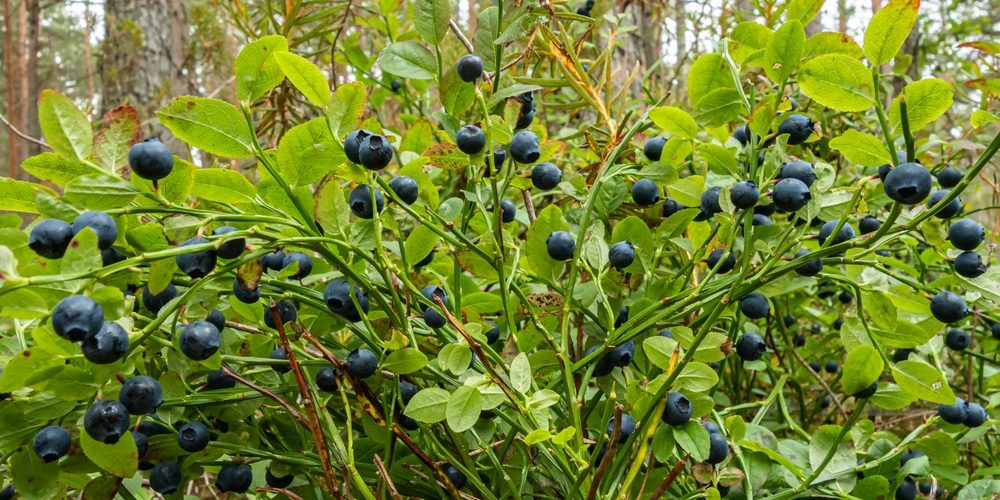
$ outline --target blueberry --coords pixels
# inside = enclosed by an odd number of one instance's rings
[[[324,300],[331,312],[340,315],[353,322],[361,321],[361,313],[367,314],[369,306],[368,298],[357,287],[350,284],[344,280],[333,280],[324,288]],[[350,295],[352,288],[358,305],[356,306]]]
[[[905,477],[896,490],[894,498],[897,500],[915,500],[917,493],[917,488],[915,483],[910,477]]]
[[[840,331],[845,321],[844,318],[838,318],[834,321],[833,326],[835,330]]]
[[[741,146],[746,146],[750,140],[751,134],[748,125],[743,125],[734,129],[732,136],[740,142]]]
[[[730,188],[730,195],[733,205],[740,209],[751,209],[757,202],[759,198],[758,186],[754,181],[744,180]]]
[[[859,221],[859,229],[862,234],[867,234],[876,232],[881,226],[881,222],[876,218],[872,216],[866,216]]]
[[[237,238],[233,239],[229,239],[218,248],[215,252],[216,256],[226,259],[234,259],[240,256],[244,251],[246,246],[246,242],[245,238]],[[238,231],[238,229],[230,226],[223,226],[213,230],[213,235],[219,236]]]
[[[978,427],[984,424],[988,418],[986,410],[980,405],[976,403],[967,402],[968,414],[963,423],[966,426],[972,428]]]
[[[893,362],[896,363],[907,360],[910,354],[915,351],[912,349],[900,348],[896,349],[893,355]]]
[[[932,188],[932,178],[930,172],[920,164],[914,163],[902,163],[887,174],[884,181],[885,192],[890,199],[902,204],[916,204],[922,202],[929,195]]]
[[[621,241],[611,245],[609,252],[609,261],[611,266],[619,270],[626,268],[633,263],[635,256],[634,246],[629,241]]]
[[[991,327],[991,336],[995,339],[1000,340],[1000,323],[994,323]]]
[[[102,266],[106,267],[123,261],[128,258],[123,254],[114,248],[108,248],[101,251],[102,262]]]
[[[674,337],[670,329],[666,328],[661,330],[658,334],[658,336],[673,339]]]
[[[613,366],[620,367],[625,367],[629,365],[634,357],[635,351],[635,344],[633,340],[629,340],[608,352],[605,357]]]
[[[88,408],[85,414],[84,423],[84,429],[90,437],[97,441],[107,444],[115,444],[129,428],[129,413],[125,406],[117,400],[105,399],[98,401]]]
[[[675,213],[686,208],[688,208],[679,204],[672,198],[668,196],[664,201],[662,208],[662,216],[665,218],[669,217]]]
[[[148,451],[148,441],[147,436],[139,432],[132,430],[130,433],[136,446],[137,450],[138,458],[142,458]]]
[[[252,484],[253,476],[251,468],[245,464],[228,464],[222,467],[216,479],[216,487],[223,493],[227,492],[242,493],[246,492]]]
[[[163,402],[163,394],[161,384],[155,379],[145,375],[139,375],[125,381],[119,393],[118,400],[126,409],[130,414],[137,415],[141,415],[153,413]]]
[[[285,348],[283,347],[277,347],[268,355],[269,359],[280,361],[287,361],[288,359]],[[270,364],[271,368],[275,371],[283,374],[292,370],[290,364]]]
[[[282,269],[287,268],[297,261],[299,270],[297,273],[290,276],[291,279],[301,279],[306,277],[311,273],[313,266],[312,258],[307,253],[295,251],[297,252],[289,252],[283,260]]]
[[[968,417],[969,411],[969,405],[962,399],[956,397],[956,403],[951,405],[939,404],[938,409],[938,415],[946,422],[952,424],[963,424]]]
[[[641,206],[650,206],[656,203],[660,198],[659,188],[653,180],[646,178],[637,181],[633,186],[631,191],[632,197],[635,203]]]
[[[414,264],[414,268],[418,269],[425,266],[430,265],[434,258],[436,252],[432,249],[427,256],[422,259],[418,262]]]
[[[345,154],[352,163],[361,164],[359,153],[361,142],[366,138],[373,134],[372,132],[364,129],[358,129],[349,133],[345,140],[344,145]]]
[[[796,113],[788,116],[778,127],[778,134],[789,134],[787,145],[796,145],[804,143],[814,131],[815,125],[808,116]]]
[[[987,266],[983,261],[979,253],[972,251],[967,251],[960,254],[955,258],[953,263],[955,271],[960,275],[967,278],[974,278],[984,274],[987,270]]]
[[[835,374],[839,371],[839,365],[836,360],[831,360],[826,363],[825,368],[826,373]]]
[[[794,346],[798,347],[802,347],[804,346],[806,342],[806,338],[804,334],[799,334],[795,336],[794,341]]]
[[[821,409],[825,409],[829,407],[832,402],[829,396],[827,395],[828,396],[824,396],[824,398],[821,402],[820,407]]]
[[[143,289],[142,294],[142,303],[152,312],[156,314],[168,303],[177,296],[177,291],[173,284],[168,284],[162,291],[157,294],[152,294],[147,284]]]
[[[415,420],[408,416],[404,415],[400,415],[399,419],[397,421],[403,429],[411,431],[419,429],[419,425]]]
[[[787,329],[791,329],[795,324],[796,320],[793,316],[789,315],[785,315],[782,319],[783,326]]]
[[[181,479],[181,472],[178,466],[172,462],[165,461],[157,464],[152,470],[149,477],[150,487],[157,492],[165,495],[175,493],[178,489]]]
[[[856,234],[853,228],[845,222],[833,238],[829,246],[840,244],[855,238]],[[823,224],[819,233],[818,238],[821,245],[825,244],[827,239],[832,235],[834,230],[839,223],[836,219]]]
[[[207,377],[207,390],[230,389],[236,387],[236,380],[233,378],[228,376],[224,370],[220,369],[210,371]]]
[[[435,329],[443,328],[447,323],[447,318],[435,309],[429,307],[424,310],[423,318],[428,327]]]
[[[774,204],[777,208],[787,212],[794,212],[806,206],[811,199],[811,194],[808,186],[799,179],[791,178],[784,178],[777,183],[772,192],[772,199]]]
[[[419,195],[418,184],[413,178],[406,176],[396,176],[390,180],[389,184],[390,188],[399,200],[408,205],[412,204],[417,200]]]
[[[50,321],[54,331],[61,337],[76,343],[82,341],[89,335],[96,335],[104,324],[104,314],[100,305],[89,297],[81,295],[72,295],[61,300],[54,308]]]
[[[180,448],[188,452],[193,453],[203,450],[208,444],[210,440],[210,429],[204,424],[200,422],[189,422],[179,429],[177,436],[177,443]]]
[[[492,420],[496,417],[496,413],[492,410],[482,410],[481,409],[479,418],[482,420]]]
[[[100,329],[94,334],[87,334],[81,344],[81,350],[85,358],[89,361],[96,364],[110,364],[122,358],[126,354],[129,344],[128,332],[116,322],[104,321]]]
[[[157,435],[161,435],[172,434],[172,431],[166,427],[159,418],[154,415],[151,420],[144,420],[137,425],[135,431],[149,437]]]
[[[959,321],[967,315],[968,311],[967,305],[962,297],[952,292],[945,291],[939,293],[932,298],[930,304],[930,309],[935,318],[943,323],[954,323]]]
[[[206,321],[194,321],[183,328],[178,340],[180,349],[188,358],[197,361],[202,361],[207,359],[216,353],[219,349],[221,345],[221,335],[218,329],[212,324]]]
[[[650,160],[655,162],[660,160],[664,146],[667,141],[665,137],[655,137],[648,139],[643,148],[644,155]]]
[[[726,255],[726,259],[721,265],[717,272],[720,274],[724,274],[729,272],[734,268],[736,263],[735,257],[732,252],[726,253],[726,249],[722,248],[719,248],[712,251],[706,259],[706,263],[710,269],[714,269],[725,253]]]
[[[666,423],[673,426],[679,426],[683,425],[691,419],[693,412],[693,406],[688,398],[681,393],[677,392],[669,392],[667,396],[667,402],[661,418]]]
[[[150,138],[132,146],[128,154],[128,162],[133,173],[146,180],[154,181],[164,178],[171,173],[174,162],[173,156],[167,147],[156,138]]]
[[[399,93],[398,92],[402,86],[402,82],[398,79],[393,79],[390,85],[392,92],[397,93]]]
[[[50,259],[58,259],[63,257],[67,248],[73,237],[74,232],[70,224],[58,219],[47,219],[40,222],[33,227],[30,233],[28,246],[40,256]]]
[[[847,305],[853,303],[853,296],[850,292],[846,291],[841,291],[838,295],[838,300],[843,304]]]
[[[506,150],[499,148],[498,149],[494,149],[492,157],[495,171],[498,172],[501,170],[502,166],[506,159]],[[484,161],[487,168],[484,173],[484,176],[488,178],[491,176],[491,172],[489,168],[488,160]]]
[[[970,337],[968,333],[959,329],[953,329],[948,331],[945,341],[947,347],[952,350],[961,351],[967,348],[970,343]]]
[[[949,239],[955,248],[962,250],[969,251],[975,250],[982,242],[985,236],[984,227],[977,222],[970,219],[962,219],[951,224],[948,231]]]
[[[265,480],[268,486],[279,489],[284,489],[291,485],[294,480],[294,475],[290,474],[281,477],[277,477],[272,474],[270,466],[265,471]],[[394,80],[394,84],[398,83],[398,80]]]
[[[536,110],[532,109],[527,111],[523,111],[520,113],[515,125],[515,129],[524,129],[530,126],[533,121],[535,115],[535,111]]]
[[[807,261],[795,269],[796,273],[803,276],[814,276],[818,274],[822,271],[823,267],[822,259],[817,258]],[[794,255],[796,259],[810,254],[810,250],[801,250]]]
[[[448,305],[447,295],[444,289],[436,285],[427,285],[420,290],[423,297],[433,304],[437,305],[436,297],[441,299],[442,303],[446,306]]]
[[[595,458],[593,462],[593,465],[595,468],[602,462],[607,450],[607,443],[605,443],[597,453]],[[588,448],[588,456],[593,455],[596,448],[596,443],[591,443]]]
[[[58,426],[50,426],[42,428],[35,436],[32,445],[33,449],[37,456],[47,463],[57,460],[66,454],[69,450],[72,443],[72,439],[70,433],[62,427]]]
[[[817,361],[810,361],[809,364],[810,369],[818,374],[821,370],[822,368],[819,362]]]
[[[783,164],[777,175],[778,179],[791,178],[798,179],[808,187],[812,185],[817,178],[812,164],[804,161],[794,161],[794,162]]]
[[[934,216],[943,219],[949,219],[958,215],[962,210],[962,206],[961,197],[956,197],[947,205],[942,207]],[[950,190],[940,190],[933,193],[928,200],[927,205],[929,209],[933,207],[950,194]]]
[[[533,169],[531,175],[532,182],[534,187],[540,190],[551,190],[558,186],[562,179],[562,172],[555,164],[548,162],[543,162],[536,165]]]
[[[225,327],[226,319],[223,313],[216,309],[210,312],[207,316],[205,321],[206,321],[212,324],[221,332]]]
[[[751,319],[759,319],[766,318],[770,313],[770,305],[766,296],[760,293],[752,292],[740,299],[740,310],[745,316]]]
[[[495,322],[488,320],[483,321],[492,327],[488,330],[484,331],[483,334],[486,338],[488,345],[493,344],[499,340],[500,332],[499,326]]]
[[[456,65],[456,70],[461,80],[468,83],[475,82],[481,75],[483,71],[483,64],[481,58],[474,54],[467,54],[459,59]]]
[[[88,211],[77,217],[72,224],[72,228],[74,236],[86,227],[90,227],[97,237],[99,249],[104,250],[110,248],[114,243],[118,235],[118,231],[113,219],[106,213],[99,211]]]
[[[297,316],[295,307],[291,304],[284,301],[279,301],[274,305],[278,311],[282,324],[295,321]],[[263,319],[266,326],[270,328],[276,328],[272,312],[269,307],[265,307],[263,315]]]
[[[575,253],[576,243],[572,236],[567,231],[554,231],[548,237],[546,241],[547,251],[550,258],[559,261],[566,261],[572,259]]]
[[[624,443],[635,430],[636,426],[636,422],[633,417],[627,414],[623,414],[621,420],[618,443]],[[611,436],[613,429],[615,419],[612,417],[609,422],[606,429],[607,434]]]
[[[777,206],[772,203],[765,205],[759,204],[754,207],[753,211],[755,215],[758,214],[766,216],[770,216],[775,214],[777,210]]]
[[[371,192],[367,184],[360,184],[352,190],[349,196],[348,202],[351,209],[355,216],[365,219],[372,219],[375,212],[381,212],[384,207],[384,200],[380,190],[375,187],[375,201],[377,210],[373,211],[371,197]]]
[[[527,130],[523,130],[516,133],[511,140],[510,145],[510,152],[511,156],[516,163],[529,164],[536,162],[540,156],[540,152],[539,139],[535,133]]]
[[[441,465],[441,469],[454,485],[456,489],[461,489],[465,486],[467,479],[464,473],[463,473],[451,464],[446,462]]]
[[[376,134],[371,134],[360,141],[358,151],[358,156],[360,163],[368,169],[375,171],[384,169],[391,162],[393,155],[393,149],[388,139],[382,135]]]
[[[212,250],[206,250],[198,252],[176,255],[175,260],[177,265],[180,270],[191,278],[196,279],[205,277],[215,268],[217,261],[216,253]],[[193,238],[185,241],[180,247],[205,244],[210,242],[203,238]]]
[[[707,220],[715,214],[723,212],[719,200],[719,196],[721,192],[721,187],[717,186],[708,189],[700,198],[700,207],[701,213],[694,219],[697,221],[702,221]]]
[[[501,219],[503,223],[509,223],[514,221],[516,216],[516,208],[512,202],[503,198],[501,201],[502,217]],[[492,212],[492,206],[490,211]]]
[[[241,302],[248,304],[252,304],[258,302],[260,298],[260,286],[252,290],[245,290],[240,284],[238,278],[233,279],[232,289],[235,297]]]
[[[772,220],[767,216],[760,214],[752,214],[752,226],[769,226],[773,224]]]
[[[762,338],[757,334],[748,332],[740,336],[735,345],[736,350],[741,359],[748,361],[754,361],[760,359],[766,351],[766,345]]]
[[[315,380],[317,387],[322,391],[332,393],[337,390],[337,378],[339,375],[339,371],[329,367],[325,367],[316,372]]]
[[[710,464],[715,465],[720,463],[727,458],[729,451],[729,446],[727,440],[719,433],[709,433],[710,443],[710,448],[709,455],[706,461]]]
[[[613,326],[617,329],[628,321],[629,313],[629,308],[626,306],[622,306],[619,311],[618,315]]]
[[[858,392],[852,395],[856,398],[861,399],[866,399],[871,397],[877,392],[878,386],[878,381],[874,381],[869,387]]]
[[[378,359],[374,352],[364,348],[359,348],[350,352],[346,361],[346,369],[349,374],[356,378],[362,379],[370,377],[376,372],[378,365]]]
[[[474,155],[481,152],[485,146],[486,140],[486,136],[482,129],[475,125],[465,125],[457,131],[455,140],[459,150],[468,155]]]
[[[937,179],[942,188],[950,189],[956,186],[963,178],[963,174],[957,169],[953,167],[946,167],[936,174]]]
[[[285,254],[282,250],[275,250],[260,257],[260,262],[265,271],[270,270],[280,271],[283,267],[284,264]]]

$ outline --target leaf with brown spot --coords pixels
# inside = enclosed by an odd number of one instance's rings
[[[442,143],[433,145],[423,152],[422,156],[428,159],[428,165],[434,166],[442,169],[455,171],[464,169],[470,163],[469,156],[461,152],[455,144]]]
[[[263,272],[263,267],[258,259],[253,259],[238,267],[236,273],[236,278],[240,288],[246,291],[253,291],[257,289]]]
[[[137,111],[130,106],[120,106],[104,114],[103,125],[93,140],[93,155],[98,164],[111,172],[117,172],[128,163],[128,154],[131,146],[141,141],[141,125]]]

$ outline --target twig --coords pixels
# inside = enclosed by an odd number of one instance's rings
[[[600,483],[613,458],[617,451],[617,447],[621,429],[623,407],[620,403],[616,403],[614,410],[614,417],[612,426],[612,430],[608,447],[600,463],[597,471],[594,476],[590,489],[587,496],[587,500],[593,500],[596,494]]]
[[[449,28],[453,31],[463,44],[466,48],[469,53],[472,54],[474,53],[474,47],[461,30],[454,20],[449,19]]]
[[[812,369],[804,359],[799,355],[794,347],[790,350],[797,359],[813,376],[821,385],[830,397],[837,409],[846,420],[850,417],[843,408],[840,400],[831,389],[827,383],[823,380],[821,376],[814,371]]]
[[[530,191],[528,190],[523,190],[522,192],[524,200],[527,213],[528,213],[529,221],[532,225],[534,223],[536,216],[532,201],[531,202]]]
[[[293,407],[286,401],[274,393],[251,382],[245,378],[237,374],[223,364],[221,368],[227,376],[231,377],[243,384],[273,400],[284,408],[304,426],[309,427],[309,423],[301,413]]]
[[[437,295],[432,295],[435,301],[443,311],[448,322],[459,331],[469,344],[473,351],[483,363],[492,376],[492,377],[506,394],[510,400],[516,402],[518,399],[513,391],[499,375],[486,356],[481,345],[468,334],[464,329],[462,325],[451,313],[445,305],[441,297]]]
[[[277,488],[269,487],[262,487],[257,490],[261,492],[269,492],[276,493],[287,496],[293,500],[304,500],[299,496],[286,489]]]
[[[15,127],[0,113],[0,119],[8,129],[16,135],[23,139],[45,148],[52,149],[47,143],[43,141],[29,136],[19,130]]]
[[[691,453],[687,453],[673,468],[670,473],[658,486],[650,498],[650,500],[658,500],[666,491],[672,483],[684,468],[687,461]]]
[[[264,332],[260,329],[239,323],[230,321],[226,321],[225,326],[229,327],[236,330],[242,331],[253,334],[264,334]]]
[[[396,500],[401,500],[401,498],[387,471],[384,466],[382,459],[376,454],[374,457],[374,461],[379,473],[382,477],[391,497]]]

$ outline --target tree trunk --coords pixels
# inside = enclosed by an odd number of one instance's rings
[[[847,28],[848,16],[849,16],[846,3],[846,0],[838,0],[839,33],[846,34]]]
[[[10,0],[3,0],[4,30],[4,43],[3,60],[6,88],[6,109],[7,119],[12,125],[16,126],[15,108],[17,104],[16,89],[14,75],[14,55],[13,34],[14,28],[11,13]],[[6,129],[7,143],[7,177],[16,178],[18,162],[18,145],[20,141],[12,131]]]
[[[674,11],[676,32],[675,34],[677,47],[676,56],[676,60],[674,70],[675,78],[677,82],[676,87],[671,89],[676,96],[680,97],[680,93],[686,91],[686,74],[682,69],[687,52],[686,43],[686,0],[675,0]],[[670,83],[672,82],[667,82],[666,88],[671,88]]]
[[[624,46],[617,51],[621,65],[622,72],[620,76],[624,78],[626,73],[630,73],[638,66],[639,73],[632,83],[630,90],[632,96],[638,97],[643,95],[642,84],[643,76],[649,68],[660,59],[660,22],[655,14],[655,9],[647,2],[632,1],[625,5],[622,12],[631,18],[631,22],[635,25],[635,30],[620,37]]]
[[[814,36],[822,31],[822,22],[821,20],[822,14],[821,10],[805,27],[805,32],[808,37]]]
[[[27,83],[27,117],[26,129],[29,136],[37,138],[42,136],[38,117],[38,97],[41,91],[38,72],[39,60],[38,61],[40,31],[41,7],[39,0],[27,0],[28,12],[28,24]],[[42,148],[38,144],[26,142],[29,157],[42,153]]]

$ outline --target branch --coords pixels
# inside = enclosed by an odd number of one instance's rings
[[[237,374],[228,367],[222,364],[221,368],[227,376],[231,377],[254,390],[268,397],[286,409],[297,420],[303,425],[307,427],[310,425],[303,415],[286,401],[279,396],[272,392],[255,384],[247,379]]]
[[[840,400],[831,389],[821,376],[814,371],[812,369],[804,359],[798,354],[796,349],[794,347],[790,350],[798,360],[813,376],[822,386],[827,393],[828,394],[838,410],[845,419],[849,419],[849,416],[843,408]]]
[[[381,475],[389,492],[389,495],[395,500],[402,500],[395,486],[391,480],[388,472],[385,468],[382,459],[376,454],[374,457],[374,462],[380,475]]]
[[[9,130],[19,137],[30,142],[45,148],[52,150],[51,146],[50,146],[45,142],[41,140],[31,137],[22,132],[16,128],[0,113],[0,119]]]
[[[651,496],[651,500],[658,500],[666,491],[672,483],[684,468],[687,460],[691,456],[688,452],[673,468],[667,477],[658,486]]]
[[[618,441],[620,436],[623,406],[618,402],[614,409],[614,416],[609,444],[596,472],[587,496],[587,500],[593,500],[597,492],[598,487],[613,459],[617,451]]]

